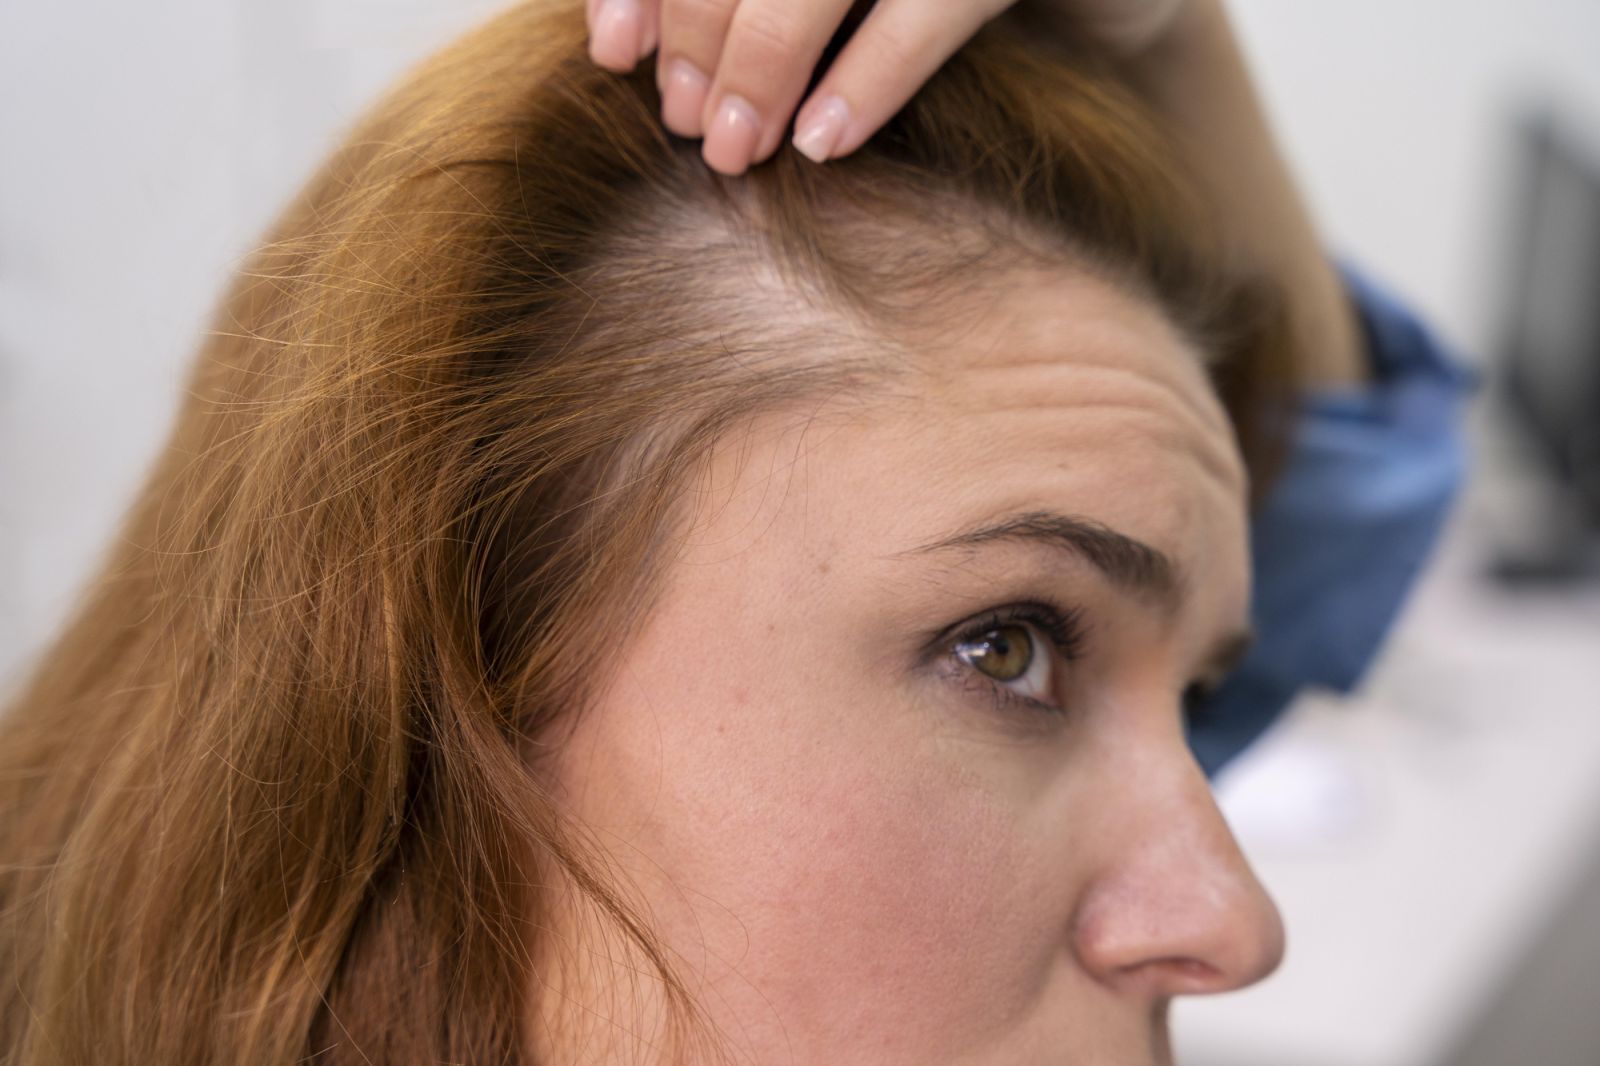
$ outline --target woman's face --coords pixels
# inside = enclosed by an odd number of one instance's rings
[[[1171,996],[1233,989],[1269,974],[1283,952],[1280,918],[1238,850],[1184,741],[1180,694],[1224,671],[1246,634],[1248,591],[1246,480],[1231,432],[1192,352],[1149,306],[1081,273],[1040,273],[1012,278],[980,314],[916,356],[922,370],[893,391],[763,421],[724,442],[699,488],[698,518],[643,635],[624,649],[614,685],[580,721],[554,768],[567,811],[597,834],[695,994],[735,1051],[758,1063],[1136,1064],[1169,1061],[1165,1012]]]

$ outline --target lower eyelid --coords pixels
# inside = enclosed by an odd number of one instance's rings
[[[953,652],[946,657],[940,670],[942,680],[955,686],[964,693],[980,696],[988,695],[998,711],[1016,711],[1060,716],[1066,713],[1065,708],[1015,692],[1003,683],[987,677]],[[1054,651],[1047,641],[1046,648]]]

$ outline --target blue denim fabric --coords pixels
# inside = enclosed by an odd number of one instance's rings
[[[1190,708],[1189,742],[1199,762],[1211,776],[1264,732],[1304,686],[1350,692],[1373,659],[1431,549],[1464,476],[1466,457],[1460,426],[1462,402],[1478,378],[1455,359],[1418,318],[1376,284],[1341,262],[1338,266],[1361,320],[1374,375],[1370,384],[1315,392],[1303,398],[1296,436],[1285,471],[1252,525],[1256,644],[1236,672],[1213,695]]]

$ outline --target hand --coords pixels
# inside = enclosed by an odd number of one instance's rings
[[[591,58],[611,70],[626,71],[659,46],[656,70],[665,125],[680,136],[703,137],[702,155],[711,168],[733,176],[774,153],[795,114],[794,147],[818,163],[853,152],[886,122],[986,22],[1011,6],[1014,0],[876,0],[796,116],[796,108],[823,51],[852,7],[851,0],[587,0]],[[1041,5],[1120,55],[1140,50],[1159,36],[1186,0],[1049,0]]]

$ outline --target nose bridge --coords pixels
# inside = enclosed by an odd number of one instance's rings
[[[1185,751],[1181,760],[1165,757],[1122,779],[1100,835],[1096,873],[1081,896],[1073,925],[1074,948],[1082,965],[1104,983],[1156,997],[1224,991],[1253,983],[1275,970],[1284,952],[1284,933],[1277,909],[1245,859],[1215,802],[1202,772]]]

